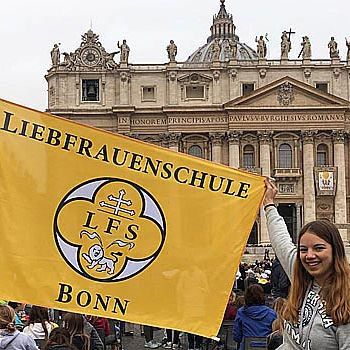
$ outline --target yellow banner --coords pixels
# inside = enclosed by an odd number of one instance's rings
[[[1,237],[0,260],[0,298],[45,306],[75,312],[120,319],[131,322],[175,329],[210,337],[217,335],[238,265],[261,202],[264,191],[263,178],[249,173],[240,172],[231,168],[79,124],[0,100],[0,223]]]

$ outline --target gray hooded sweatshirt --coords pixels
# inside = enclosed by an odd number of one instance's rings
[[[350,349],[350,324],[338,326],[334,325],[333,321],[326,313],[325,303],[319,295],[320,287],[315,281],[310,284],[305,296],[302,308],[301,307],[298,325],[287,322],[284,323],[283,343],[277,350],[303,349],[310,350],[318,350],[325,349],[330,350],[337,349],[341,350]],[[267,225],[271,243],[274,250],[290,280],[292,275],[293,267],[296,257],[297,249],[291,239],[284,221],[275,207],[268,207],[266,211]]]
[[[30,337],[22,333],[17,330],[14,332],[9,332],[1,329],[0,334],[0,350],[38,350],[38,349],[34,340]]]

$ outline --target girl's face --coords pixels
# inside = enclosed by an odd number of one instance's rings
[[[331,245],[321,238],[316,235],[312,233],[307,231],[303,235],[300,240],[299,255],[303,266],[306,270],[316,281],[321,287],[323,284],[333,271],[333,250]]]

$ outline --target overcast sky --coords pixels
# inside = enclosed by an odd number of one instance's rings
[[[220,5],[220,0],[118,0],[86,1],[62,0],[53,1],[41,0],[12,0],[1,5],[0,28],[0,97],[18,103],[44,111],[47,106],[47,85],[44,76],[51,64],[50,53],[54,43],[61,43],[60,48],[61,52],[73,52],[80,44],[82,35],[92,26],[92,30],[100,36],[100,40],[107,52],[117,51],[116,44],[118,40],[126,39],[131,49],[129,63],[163,63],[167,61],[166,47],[170,39],[174,40],[178,47],[177,61],[185,61],[193,51],[206,42],[212,22],[212,16],[218,12]],[[233,15],[237,34],[242,42],[256,49],[255,36],[268,33],[268,58],[276,59],[280,58],[280,40],[281,32],[290,28],[297,33],[292,36],[292,49],[290,57],[295,59],[298,55],[302,36],[308,35],[311,41],[313,58],[329,59],[327,45],[331,36],[335,37],[339,46],[341,58],[345,59],[346,52],[345,37],[350,37],[350,0],[270,0],[266,1],[226,0],[226,10]],[[119,61],[119,55],[114,58]]]

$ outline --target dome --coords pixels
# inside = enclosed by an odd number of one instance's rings
[[[230,60],[232,56],[232,42],[237,43],[237,49],[236,60],[258,60],[258,55],[254,50],[244,43],[239,42],[239,38],[235,33],[236,28],[233,22],[232,15],[228,14],[224,4],[226,0],[220,0],[221,4],[218,14],[213,17],[213,24],[210,29],[212,34],[207,38],[207,43],[197,49],[194,53],[190,55],[186,62],[187,63],[192,63],[211,62],[212,60],[213,45],[219,44],[220,48],[219,60],[224,62]]]

